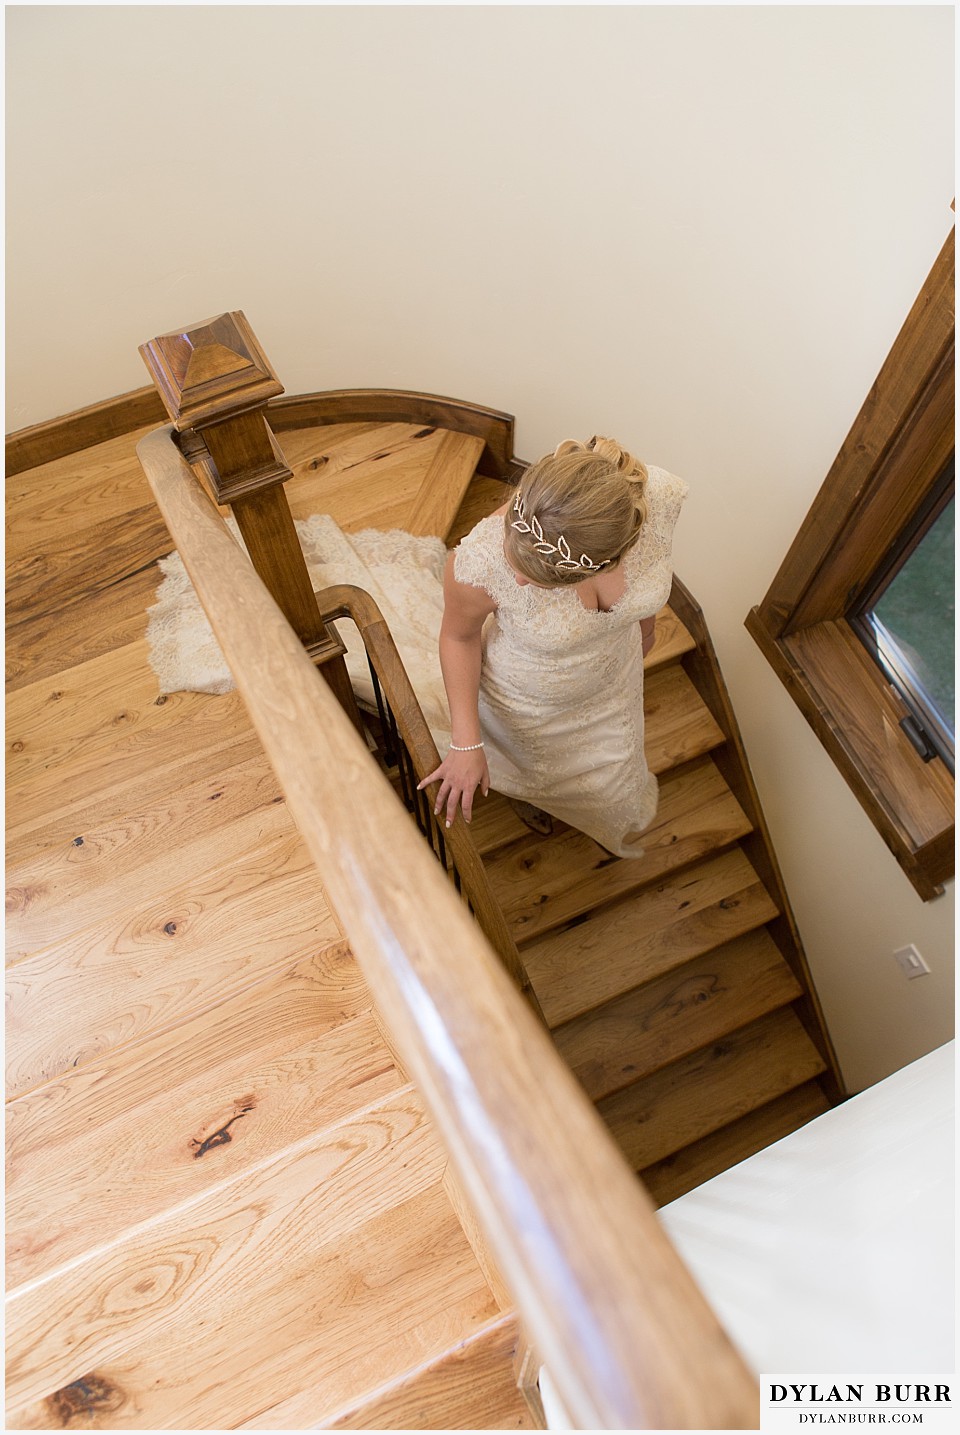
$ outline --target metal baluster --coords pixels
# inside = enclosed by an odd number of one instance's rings
[[[381,686],[371,658],[368,652],[368,666],[370,671],[375,699],[381,725],[384,749],[384,759],[387,766],[393,766],[396,762],[396,754],[392,740],[391,728],[387,720]]]

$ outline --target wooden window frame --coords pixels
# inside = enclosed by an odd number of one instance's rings
[[[951,232],[810,510],[762,603],[751,611],[745,624],[924,901],[942,894],[944,882],[954,876],[954,777],[940,757],[925,763],[899,726],[908,709],[857,636],[847,617],[867,593],[876,572],[930,496],[954,446],[954,236]]]

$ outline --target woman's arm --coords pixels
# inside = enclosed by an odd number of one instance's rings
[[[495,608],[494,600],[483,590],[457,581],[454,575],[454,556],[450,553],[444,575],[444,610],[439,643],[441,668],[450,712],[452,745],[475,749],[465,752],[450,750],[437,769],[419,784],[420,789],[436,779],[441,781],[434,812],[439,813],[445,804],[447,826],[452,822],[459,804],[468,823],[471,819],[473,798],[477,787],[486,795],[489,789],[489,774],[483,748],[473,746],[482,742],[478,711],[479,685],[482,655],[481,632],[485,619]]]

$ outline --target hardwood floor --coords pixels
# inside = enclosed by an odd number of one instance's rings
[[[171,547],[134,454],[136,433],[16,475],[9,487],[7,1033],[8,1133],[8,1428],[529,1428],[533,1418],[513,1385],[517,1326],[486,1283],[444,1188],[444,1157],[415,1093],[391,1061],[371,1013],[371,1001],[236,695],[158,694],[143,638],[161,556]],[[666,1202],[825,1110],[829,1056],[735,737],[725,717],[706,641],[667,608],[647,663],[647,753],[662,795],[640,859],[621,861],[561,822],[549,838],[532,833],[496,794],[478,805],[472,831],[557,1044],[657,1202]],[[482,443],[430,427],[365,422],[283,432],[293,515],[329,511],[345,527],[448,528],[451,543],[503,500],[502,485],[473,475]]]
[[[525,1428],[531,1421],[511,1375],[516,1324],[497,1307],[442,1187],[445,1162],[416,1094],[400,1077],[372,1020],[369,997],[236,696],[158,695],[143,635],[159,575],[154,560],[172,547],[134,454],[136,433],[15,476],[8,491],[8,955],[7,1428],[294,1428],[335,1422],[356,1429],[425,1405],[467,1427]],[[332,510],[345,528],[404,522],[433,463],[452,454],[442,432],[365,424],[283,436],[298,477],[289,487],[295,514]],[[472,472],[477,442],[460,461]]]

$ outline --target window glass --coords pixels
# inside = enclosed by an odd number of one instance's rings
[[[934,748],[952,764],[955,740],[954,597],[954,521],[953,464],[939,487],[940,496],[932,513],[915,529],[893,565],[874,587],[872,596],[859,615],[858,629],[904,698]]]

